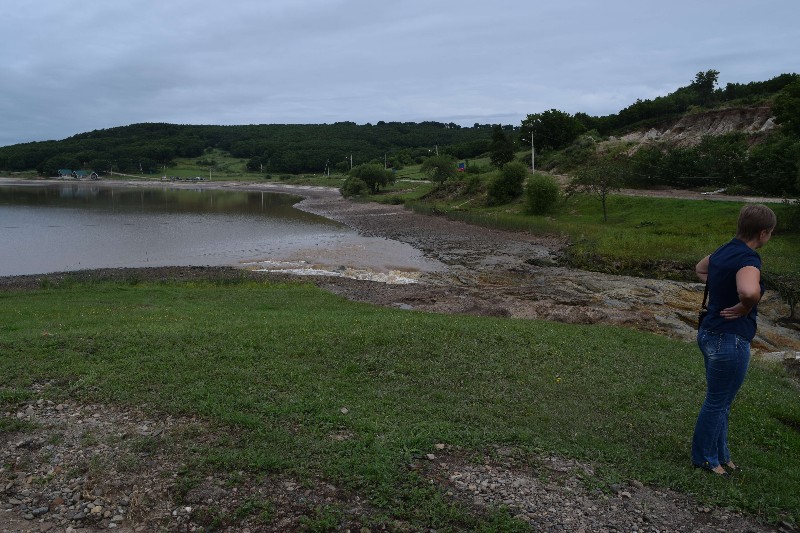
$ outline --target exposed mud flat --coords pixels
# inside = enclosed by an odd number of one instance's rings
[[[304,198],[295,207],[348,225],[377,243],[371,250],[358,250],[358,257],[342,265],[341,251],[310,249],[293,257],[265,258],[263,264],[240,265],[249,270],[265,270],[261,275],[280,276],[305,274],[304,278],[352,300],[423,311],[551,320],[568,323],[617,325],[693,342],[696,330],[696,316],[704,293],[702,284],[616,275],[567,268],[559,265],[558,254],[568,244],[564,239],[482,228],[440,217],[416,214],[400,206],[345,200],[335,188],[251,182],[169,183],[136,181],[114,182],[91,182],[91,186],[102,186],[198,188],[282,192]],[[785,353],[790,358],[800,349],[800,323],[787,323],[788,307],[775,292],[768,292],[759,307],[759,330],[753,345],[755,354]],[[374,267],[386,263],[381,238],[408,244],[421,254],[408,265],[392,269]],[[136,269],[138,278],[198,275],[202,270],[187,268]],[[40,276],[32,276],[28,281],[0,278],[0,288],[21,284],[37,284]],[[208,276],[226,275],[224,268],[211,268]],[[94,274],[104,276],[117,275],[107,268]],[[72,273],[71,277],[91,275]]]
[[[448,271],[424,274],[418,285],[398,287],[372,285],[362,286],[339,282],[319,281],[326,288],[355,300],[429,311],[552,320],[569,323],[618,325],[689,341],[695,340],[697,314],[703,295],[703,284],[606,274],[568,268],[558,265],[558,254],[567,244],[563,239],[481,228],[443,218],[417,214],[398,206],[350,202],[334,195],[309,195],[298,207],[342,222],[367,235],[382,236],[411,244],[431,258],[448,265]],[[789,308],[777,294],[768,292],[759,307],[759,333],[753,344],[755,350],[763,352],[800,351],[800,333],[796,324],[783,323]]]

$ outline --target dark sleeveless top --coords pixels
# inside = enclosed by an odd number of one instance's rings
[[[760,255],[749,247],[741,240],[734,238],[711,255],[709,260],[708,275],[709,300],[708,307],[709,312],[702,324],[701,328],[720,333],[734,333],[748,340],[752,340],[756,332],[757,306],[754,306],[748,315],[735,319],[729,320],[720,316],[720,311],[736,305],[739,301],[736,283],[736,274],[742,267],[751,266],[761,269],[762,264]],[[760,284],[762,296],[764,292],[763,280]]]

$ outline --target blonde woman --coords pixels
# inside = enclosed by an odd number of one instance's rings
[[[696,272],[701,281],[706,281],[709,291],[708,313],[699,328],[697,342],[704,357],[706,380],[706,395],[695,426],[691,452],[693,465],[724,477],[739,467],[732,461],[728,443],[728,421],[731,405],[745,378],[750,358],[750,344],[756,333],[757,305],[765,291],[761,277],[761,257],[756,251],[769,241],[777,221],[775,214],[770,208],[760,204],[751,204],[742,208],[739,215],[736,236],[712,254],[703,258],[696,266]]]

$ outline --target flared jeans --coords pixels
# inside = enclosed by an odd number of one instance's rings
[[[706,395],[695,426],[691,452],[693,464],[710,470],[731,460],[728,444],[728,422],[731,405],[745,378],[750,359],[750,341],[733,333],[718,333],[702,329],[698,332],[697,341],[704,358],[707,388]]]

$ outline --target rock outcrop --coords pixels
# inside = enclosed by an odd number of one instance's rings
[[[637,131],[629,133],[621,137],[620,141],[641,144],[651,144],[657,142],[664,142],[680,146],[693,146],[699,143],[704,136],[711,135],[722,135],[735,132],[750,134],[768,132],[776,127],[775,119],[769,106],[752,107],[726,108],[696,113],[686,114],[676,122],[659,128],[655,127],[645,131]]]

